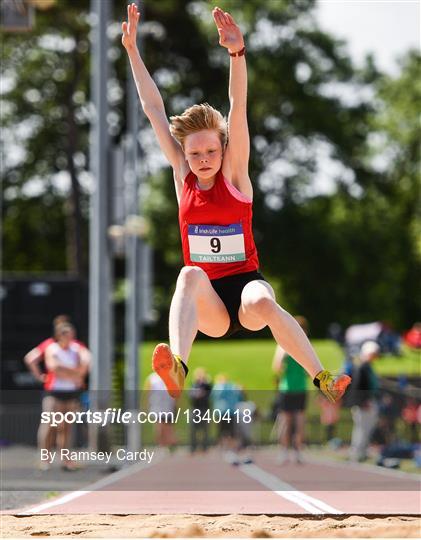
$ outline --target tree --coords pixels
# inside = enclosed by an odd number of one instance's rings
[[[389,212],[394,216],[394,227],[390,230],[395,237],[396,246],[394,261],[401,276],[398,306],[401,306],[400,322],[407,327],[419,318],[421,310],[421,283],[419,277],[421,273],[421,172],[420,151],[421,131],[419,123],[419,112],[421,104],[421,54],[414,50],[408,52],[401,60],[401,74],[396,78],[383,76],[378,85],[377,110],[372,122],[374,134],[373,152],[381,156],[383,163],[377,163],[382,182],[379,188],[390,203]]]
[[[291,200],[276,214],[277,230],[287,230],[291,234],[278,236],[273,240],[272,251],[278,246],[277,263],[282,270],[282,287],[292,310],[305,313],[312,322],[312,330],[316,335],[324,332],[329,321],[337,320],[344,325],[375,320],[386,320],[399,329],[407,328],[419,315],[421,308],[421,284],[418,277],[421,273],[420,226],[420,175],[419,146],[420,134],[417,117],[421,95],[419,81],[420,57],[411,51],[403,61],[401,74],[395,79],[385,76],[379,77],[374,86],[373,111],[367,116],[368,144],[364,146],[363,167],[355,168],[359,190],[354,190],[339,181],[337,191],[330,195],[313,197],[300,204]]]
[[[36,25],[31,33],[2,35],[2,74],[8,88],[2,93],[2,142],[7,144],[9,154],[3,156],[2,172],[4,191],[3,209],[4,223],[4,270],[67,270],[81,277],[87,273],[86,242],[87,197],[80,185],[81,176],[86,175],[89,125],[89,53],[87,5],[84,0],[59,2],[50,9],[37,14]],[[61,188],[60,181],[70,185]],[[61,205],[63,211],[61,216],[58,210]],[[62,215],[66,215],[66,226]]]
[[[249,79],[249,124],[252,141],[250,172],[255,188],[255,234],[265,275],[277,283],[282,303],[294,311],[301,311],[314,321],[315,333],[321,333],[333,317],[345,323],[387,312],[401,322],[409,317],[408,288],[418,263],[409,274],[393,254],[403,254],[397,247],[403,238],[414,254],[414,220],[408,228],[403,216],[413,216],[411,180],[402,182],[397,192],[391,170],[386,174],[377,172],[367,153],[373,130],[380,133],[404,152],[395,165],[393,176],[401,178],[402,166],[413,178],[414,147],[411,155],[390,118],[379,126],[380,110],[374,110],[375,102],[365,93],[380,88],[377,100],[391,106],[394,82],[381,77],[370,58],[362,70],[355,69],[342,43],[319,29],[312,15],[315,0],[295,0],[272,2],[253,0],[244,3],[220,2],[221,7],[231,10],[246,32]],[[23,151],[19,160],[5,156],[3,172],[5,190],[3,243],[5,270],[72,270],[80,274],[86,273],[87,191],[81,187],[88,171],[89,89],[88,3],[84,0],[62,0],[54,7],[37,15],[37,27],[31,35],[2,36],[2,73],[11,83],[2,96],[3,139],[16,137]],[[209,3],[183,0],[146,1],[142,33],[142,54],[164,97],[168,114],[177,114],[192,103],[206,101],[228,113],[228,58],[218,45]],[[147,209],[156,257],[156,295],[161,316],[159,328],[164,332],[171,289],[182,261],[171,170],[155,166],[160,154],[145,122],[139,134],[149,168]],[[125,131],[124,94],[128,75],[126,58],[120,43],[119,23],[125,15],[125,1],[115,2],[114,22],[110,24],[112,73],[109,83],[109,130],[114,142],[119,142]],[[314,188],[315,178],[322,175],[324,162],[333,168],[331,194],[320,195]],[[57,173],[70,179],[71,191],[60,191]],[[367,265],[367,257],[375,254],[381,264],[382,273]],[[22,251],[21,244],[30,235],[32,248]],[[66,241],[62,207],[69,215]],[[67,264],[64,256],[66,243],[69,247]],[[387,294],[393,281],[393,295]]]

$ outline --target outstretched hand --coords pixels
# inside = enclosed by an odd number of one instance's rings
[[[215,7],[212,13],[219,35],[219,44],[229,50],[229,52],[239,52],[244,46],[244,41],[242,33],[239,27],[230,14],[219,9],[221,8]]]
[[[122,24],[122,33],[123,31],[122,39],[122,43],[125,48],[128,49],[136,46],[136,42],[137,26],[139,20],[140,14],[135,3],[132,3],[127,6],[128,21],[124,21]]]

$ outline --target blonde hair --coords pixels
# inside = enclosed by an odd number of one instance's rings
[[[70,319],[68,315],[63,314],[61,315],[57,315],[53,320],[53,326],[55,327],[64,323],[69,323],[70,321]]]
[[[184,146],[185,138],[190,134],[207,129],[214,129],[219,135],[222,148],[223,151],[227,143],[228,135],[228,131],[227,122],[220,112],[207,103],[193,105],[188,108],[180,115],[170,117],[170,131],[172,135],[180,144],[184,151]]]

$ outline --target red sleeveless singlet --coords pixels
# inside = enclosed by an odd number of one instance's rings
[[[220,169],[216,176],[214,185],[208,190],[200,190],[197,185],[197,178],[191,171],[185,178],[179,208],[179,222],[181,234],[184,262],[185,266],[197,266],[203,269],[211,280],[223,277],[257,270],[259,265],[258,257],[252,231],[252,201],[241,193],[225,179]]]

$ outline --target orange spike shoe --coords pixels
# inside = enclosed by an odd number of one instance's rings
[[[351,377],[345,374],[335,377],[327,370],[324,370],[317,374],[314,380],[319,382],[314,384],[318,386],[323,394],[332,402],[338,401],[344,394],[348,386],[351,382]]]
[[[160,377],[164,383],[170,396],[174,398],[178,398],[183,390],[186,373],[184,366],[181,359],[178,355],[174,355],[167,344],[161,343],[155,347],[152,358],[152,368]]]

